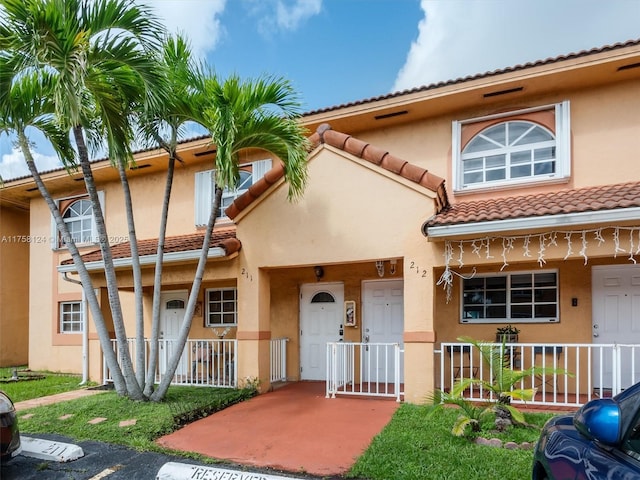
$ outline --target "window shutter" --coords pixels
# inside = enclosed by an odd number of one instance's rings
[[[209,171],[197,172],[195,175],[195,198],[194,202],[195,208],[194,217],[196,226],[206,226],[208,222],[209,217],[213,202],[214,185],[214,170],[207,170]]]
[[[252,163],[252,178],[254,184],[263,177],[272,167],[272,159],[267,159],[258,161]]]

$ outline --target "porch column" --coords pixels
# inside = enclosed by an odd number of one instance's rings
[[[405,259],[404,298],[405,312],[404,345],[405,350],[404,363],[405,401],[409,403],[421,404],[427,401],[427,395],[432,393],[434,389],[434,346],[435,338],[434,323],[435,282],[430,262],[423,260],[425,264],[419,266],[417,274],[415,270],[416,260],[411,270],[411,259]]]
[[[263,270],[258,270],[245,275],[241,275],[238,280],[238,328],[237,332],[238,346],[238,357],[237,361],[238,375],[238,381],[241,387],[248,380],[259,379],[261,392],[268,391],[270,387],[270,340],[271,336],[270,327],[270,278],[269,273]]]

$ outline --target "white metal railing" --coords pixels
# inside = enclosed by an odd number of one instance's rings
[[[270,382],[278,382],[287,380],[287,354],[286,349],[289,338],[270,339]]]
[[[542,367],[546,371],[527,375],[512,388],[536,388],[536,396],[528,404],[568,406],[579,406],[594,398],[613,396],[640,380],[640,345],[626,344],[526,343],[507,343],[504,347],[504,358],[511,369],[523,371],[533,366]],[[440,349],[435,352],[440,358],[440,362],[435,362],[440,368],[437,387],[446,391],[462,379],[481,379],[491,383],[498,367],[482,361],[478,350],[473,344],[443,342]],[[466,399],[479,401],[495,400],[494,393],[481,385],[472,385],[462,394]],[[501,349],[503,344],[495,343],[491,347]],[[514,399],[513,403],[524,403]]]
[[[404,351],[399,343],[332,342],[327,344],[326,385],[326,397],[335,398],[336,395],[360,395],[396,398],[399,402],[404,395],[403,386],[403,369]]]
[[[237,339],[189,339],[184,348],[177,368],[172,378],[171,385],[192,385],[218,387],[237,387],[237,366],[235,361],[237,349]],[[174,340],[160,339],[158,345],[159,349],[158,362],[156,370],[155,381],[159,383],[162,379],[178,343]],[[136,368],[136,339],[128,339],[128,345],[134,368]],[[103,357],[103,381],[112,382],[111,374]],[[148,364],[148,358],[150,343],[150,339],[145,339],[145,364]],[[121,362],[116,339],[110,342]]]

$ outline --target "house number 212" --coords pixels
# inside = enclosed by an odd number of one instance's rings
[[[410,270],[413,269],[415,269],[417,275],[419,275],[423,278],[427,278],[427,271],[426,269],[422,269],[422,271],[414,261],[411,261],[410,264]]]

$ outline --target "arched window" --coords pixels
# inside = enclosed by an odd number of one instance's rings
[[[93,215],[91,202],[86,199],[82,199],[76,201],[69,205],[63,215],[63,220],[67,225],[69,232],[75,243],[88,243],[92,241],[93,225]]]
[[[167,310],[178,309],[184,309],[185,307],[185,302],[182,300],[171,300],[166,302],[166,308]]]
[[[311,302],[312,303],[335,303],[335,298],[330,293],[326,292],[318,292],[312,297]]]
[[[532,122],[519,120],[503,122],[489,127],[476,134],[467,144],[461,152],[462,170],[462,182],[464,186],[468,186],[478,184],[497,183],[551,175],[556,173],[556,140],[552,132],[540,125]]]

